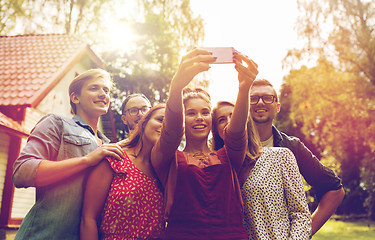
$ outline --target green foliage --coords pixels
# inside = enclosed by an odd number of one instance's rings
[[[356,213],[364,211],[362,207],[366,207],[370,216],[375,220],[375,193],[373,185],[374,179],[373,172],[375,167],[374,156],[375,148],[375,90],[375,2],[360,0],[311,0],[307,1],[298,1],[301,13],[296,28],[300,36],[307,40],[304,48],[290,50],[284,61],[284,65],[296,69],[290,71],[289,75],[284,78],[285,82],[282,87],[281,94],[282,109],[286,106],[286,112],[281,112],[279,122],[283,122],[283,127],[293,131],[304,140],[312,143],[321,154],[322,161],[335,169],[340,168],[337,172],[342,179],[346,192],[346,197],[341,207],[342,212],[347,213],[352,212]],[[314,67],[301,66],[301,62],[309,65]]]
[[[105,11],[112,8],[112,3],[117,0],[67,0],[1,0],[1,24],[6,26],[2,27],[0,33],[5,35],[9,34],[52,33],[69,33],[78,35],[85,38],[87,40],[93,39],[95,34],[102,26],[102,22]],[[9,17],[3,15],[3,11],[9,13]],[[17,26],[17,30],[14,31],[15,26]]]
[[[311,238],[314,240],[328,240],[326,239],[335,240],[366,240],[375,239],[375,222],[367,220],[357,220],[339,221],[331,219],[332,220],[327,221],[323,227]]]
[[[158,0],[150,1],[144,0],[139,2],[137,16],[128,20],[130,24],[132,32],[136,37],[136,45],[131,49],[108,51],[104,51],[102,55],[107,64],[119,91],[114,96],[115,100],[112,105],[118,109],[126,95],[133,93],[140,92],[144,94],[150,99],[151,103],[166,102],[170,82],[177,69],[179,62],[178,60],[181,52],[190,48],[203,38],[203,26],[201,17],[193,17],[188,0]],[[122,123],[117,113],[116,123],[119,130]],[[120,130],[119,135],[123,135]]]
[[[86,40],[95,51],[107,64],[107,69],[112,75],[117,87],[114,91],[112,106],[116,111],[114,115],[116,119],[116,128],[120,130],[118,134],[122,139],[123,135],[119,109],[122,101],[129,93],[141,92],[147,96],[152,103],[163,102],[167,99],[169,84],[178,65],[178,60],[181,52],[197,45],[199,41],[203,39],[203,20],[199,16],[195,16],[190,8],[190,0],[184,0],[68,0],[19,0],[15,1],[1,0],[1,22],[0,29],[2,34],[52,33],[72,33]],[[125,25],[129,26],[136,37],[136,41],[119,49],[112,48],[112,39],[119,36],[106,36],[106,33],[114,29],[119,22],[117,32],[124,31],[121,27]],[[118,41],[126,40],[131,37],[122,35]],[[16,24],[18,27],[17,31],[13,31]]]
[[[375,84],[375,68],[373,67],[375,63],[375,34],[374,30],[375,12],[375,1],[359,0],[299,0],[298,3],[301,14],[297,22],[296,28],[300,36],[304,38],[307,42],[306,47],[302,49],[296,49],[290,50],[286,59],[289,65],[293,65],[300,60],[306,60],[306,58],[315,59],[317,55],[322,58],[328,59],[336,64],[337,63],[336,67],[355,74],[361,73],[366,80]]]
[[[25,15],[25,10],[22,5],[23,5],[24,0],[0,0],[0,35],[5,35],[7,31],[14,29],[17,16],[18,17],[24,17]]]

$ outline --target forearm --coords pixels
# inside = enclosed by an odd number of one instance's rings
[[[81,220],[80,235],[80,239],[83,240],[98,240],[98,232],[97,223],[95,219],[89,218],[84,218],[84,216]]]
[[[337,208],[341,203],[345,195],[345,192],[343,188],[338,189],[340,190],[333,190],[326,193],[321,199],[317,208],[312,215],[312,235],[313,235],[320,229],[336,210]]]
[[[58,161],[42,160],[39,165],[37,171],[35,178],[35,184],[37,187],[49,185],[58,182],[84,170],[85,169],[90,166],[85,159],[85,157],[77,157],[79,158],[74,158]]]
[[[244,131],[246,127],[246,123],[248,118],[249,106],[249,86],[241,86],[238,93],[236,102],[233,111],[231,120],[228,126],[228,128],[230,131],[235,133]]]

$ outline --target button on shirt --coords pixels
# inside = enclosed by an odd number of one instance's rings
[[[41,119],[34,128],[29,137],[26,145],[15,162],[13,172],[13,182],[16,187],[35,187],[35,178],[38,166],[42,160],[61,161],[66,159],[84,156],[96,149],[98,145],[92,128],[84,122],[82,118],[76,115],[71,119],[52,114],[49,114]],[[79,239],[80,218],[82,203],[84,182],[88,175],[89,168],[59,182],[45,186],[36,188],[36,202],[24,219],[17,234],[15,239]],[[98,136],[104,143],[108,143],[109,139],[105,137],[102,133],[98,131]]]

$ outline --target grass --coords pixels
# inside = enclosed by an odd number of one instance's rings
[[[324,240],[328,239],[333,240],[371,240],[375,239],[375,222],[367,220],[361,219],[363,220],[336,220],[332,219],[327,221],[325,225],[313,236],[312,240]]]

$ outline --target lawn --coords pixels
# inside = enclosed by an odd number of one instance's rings
[[[375,222],[367,220],[350,220],[341,221],[343,220],[330,220],[314,235],[312,239],[315,240],[363,240],[375,239]]]

